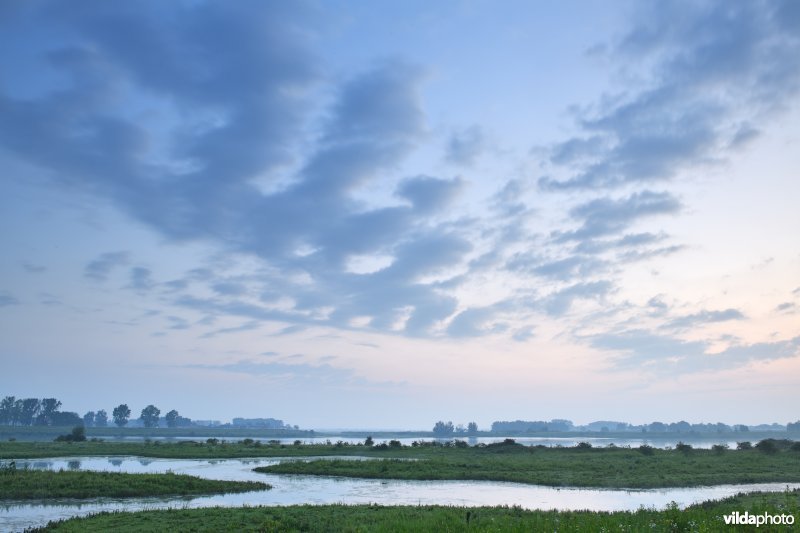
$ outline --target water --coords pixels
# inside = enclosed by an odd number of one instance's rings
[[[596,447],[604,447],[612,444],[619,447],[638,447],[645,444],[658,448],[674,448],[677,443],[682,441],[691,444],[694,448],[709,449],[715,444],[726,444],[730,449],[735,449],[738,441],[747,440],[744,435],[736,441],[728,436],[719,438],[691,436],[651,439],[639,437],[622,438],[618,437],[528,437],[524,436],[514,437],[501,436],[497,437],[478,437],[456,436],[450,438],[440,439],[413,437],[394,438],[404,446],[411,446],[414,441],[421,442],[463,440],[471,445],[501,442],[507,438],[512,438],[518,443],[528,446],[541,445],[551,447],[561,446],[571,447],[585,441]],[[263,442],[275,441],[285,445],[290,445],[299,440],[303,444],[326,444],[340,442],[351,444],[364,443],[364,438],[332,436],[332,437],[283,438],[263,437],[251,437],[252,440]],[[204,442],[211,437],[203,436],[153,436],[149,437],[137,436],[126,436],[124,437],[103,437],[109,441],[126,441],[141,442],[145,440],[159,440],[167,442],[188,441]],[[218,437],[217,439],[231,442],[242,441],[245,437]],[[392,439],[374,438],[375,445]]]
[[[170,508],[195,508],[215,506],[326,504],[441,505],[476,506],[489,505],[518,505],[528,509],[593,510],[600,511],[635,510],[641,507],[663,508],[673,500],[681,507],[704,500],[721,498],[746,491],[773,491],[800,487],[800,483],[788,484],[776,483],[664,489],[628,490],[556,488],[505,482],[457,481],[413,481],[371,480],[310,476],[258,474],[251,470],[257,466],[264,466],[295,458],[201,460],[193,459],[156,459],[136,457],[73,457],[67,458],[16,461],[18,466],[28,465],[32,468],[89,470],[136,473],[162,473],[168,471],[214,479],[263,481],[273,485],[273,490],[189,498],[159,498],[68,500],[41,502],[6,502],[0,506],[0,531],[17,531],[44,525],[49,521],[107,511],[125,510],[130,511]]]

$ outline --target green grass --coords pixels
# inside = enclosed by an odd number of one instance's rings
[[[526,447],[512,444],[465,448],[404,448],[394,455],[402,458],[377,461],[319,460],[307,462],[285,462],[275,465],[256,468],[258,472],[269,473],[338,476],[364,478],[415,480],[483,480],[506,481],[555,486],[622,488],[650,488],[767,482],[800,482],[800,452],[787,450],[770,454],[755,450],[729,450],[719,453],[709,450],[692,450],[686,453],[675,450],[652,450],[652,455],[645,455],[637,449],[611,448],[546,448]],[[373,457],[382,452],[372,452]],[[418,458],[412,461],[401,459]]]
[[[267,490],[271,488],[268,484],[257,482],[225,481],[204,479],[192,476],[168,473],[164,474],[135,474],[85,471],[60,471],[38,470],[3,467],[0,471],[0,501],[9,500],[49,499],[56,498],[135,497],[164,496],[178,496]]]
[[[637,449],[617,448],[550,448],[503,444],[471,447],[441,446],[368,447],[359,445],[283,445],[241,441],[234,443],[140,443],[96,442],[63,443],[51,442],[0,442],[0,459],[78,456],[137,456],[144,457],[217,459],[251,457],[363,456],[385,459],[415,459],[411,461],[355,461],[333,460],[302,462],[286,462],[257,470],[273,473],[324,475],[371,478],[433,480],[484,480],[507,481],[557,486],[628,488],[647,488],[765,482],[800,482],[800,451],[784,449],[770,454],[759,450],[728,450],[720,452],[696,449],[687,452],[653,449],[651,455],[645,455]]]
[[[239,531],[377,532],[459,531],[558,531],[673,532],[677,531],[708,532],[754,531],[753,526],[732,526],[724,524],[722,516],[734,511],[755,513],[792,514],[799,520],[800,493],[794,492],[739,495],[724,500],[707,502],[681,510],[674,506],[663,511],[643,510],[632,512],[587,512],[529,511],[516,507],[482,507],[474,508],[431,506],[348,506],[344,505],[197,509],[106,513],[51,523],[39,531],[77,532],[113,531],[118,532],[168,531],[172,532]],[[762,527],[758,531],[787,531],[787,526]]]

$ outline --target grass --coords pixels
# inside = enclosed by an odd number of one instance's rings
[[[396,454],[419,460],[411,461],[394,458],[376,461],[320,460],[305,462],[285,462],[255,469],[261,473],[316,475],[407,480],[483,480],[506,481],[554,486],[621,488],[649,488],[771,482],[800,482],[800,451],[789,450],[767,453],[757,450],[691,450],[687,451],[648,449],[646,455],[637,449],[617,448],[547,448],[527,447],[514,444],[498,444],[484,447],[452,448],[402,448]]]
[[[163,474],[135,474],[85,471],[59,471],[22,469],[11,466],[0,467],[0,501],[9,500],[18,500],[64,498],[126,497],[181,496],[266,490],[271,488],[268,484],[257,482],[225,481],[204,479],[192,476],[169,473]]]
[[[560,486],[625,488],[648,488],[767,482],[800,482],[800,450],[782,449],[767,454],[762,449],[740,450],[712,450],[690,449],[684,452],[676,450],[645,449],[643,454],[639,449],[578,447],[564,448],[532,447],[509,443],[500,443],[483,446],[426,446],[299,445],[263,444],[247,440],[234,443],[200,443],[196,442],[160,443],[79,442],[75,443],[41,442],[0,442],[0,459],[76,456],[129,456],[175,458],[305,457],[314,456],[363,456],[385,459],[411,459],[415,460],[355,461],[331,460],[304,462],[285,462],[256,470],[270,473],[326,475],[369,478],[431,480],[494,480]]]
[[[791,514],[798,520],[800,492],[787,492],[781,493],[760,493],[734,496],[723,500],[706,502],[681,510],[674,506],[662,511],[642,510],[631,512],[588,512],[530,511],[515,507],[480,507],[474,508],[431,506],[376,506],[370,505],[348,506],[343,505],[197,509],[102,513],[88,517],[50,523],[39,531],[78,532],[113,531],[117,532],[160,531],[182,532],[229,531],[388,532],[445,531],[453,532],[468,531],[552,531],[685,532],[754,531],[753,526],[731,526],[724,523],[722,516],[735,511],[752,513]],[[787,531],[787,526],[761,526],[758,531]]]

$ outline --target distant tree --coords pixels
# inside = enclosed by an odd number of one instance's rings
[[[43,398],[40,403],[40,413],[37,417],[36,425],[42,425],[49,426],[53,425],[53,419],[54,415],[62,405],[61,401],[60,401],[55,398]]]
[[[165,415],[166,422],[168,427],[172,428],[173,427],[177,427],[178,420],[180,417],[178,411],[174,409],[170,411]]]
[[[140,419],[141,419],[145,427],[150,428],[157,427],[159,422],[160,410],[156,407],[154,405],[150,404],[141,411]]]
[[[365,440],[364,445],[370,447],[374,445],[374,441],[372,437],[373,436],[368,436]]]
[[[33,425],[34,421],[39,413],[41,408],[41,403],[39,399],[35,398],[30,398],[22,400],[20,415],[20,424],[27,426]]]
[[[112,415],[114,422],[118,427],[122,427],[126,425],[131,414],[131,411],[127,404],[121,404],[112,410]]]
[[[478,431],[478,427],[476,423],[474,422],[470,422],[467,427],[467,433],[471,435],[475,435]]]
[[[466,428],[462,425],[464,424],[458,424],[455,428],[455,432],[461,434],[466,432]]]
[[[83,419],[76,412],[71,412],[57,411],[52,415],[53,426],[83,426]]]
[[[787,424],[787,431],[790,432],[800,432],[800,420],[796,421],[797,422]]]
[[[0,424],[6,425],[10,425],[14,423],[15,417],[14,411],[16,399],[14,396],[5,396],[0,402]]]
[[[105,410],[102,409],[96,412],[94,422],[94,426],[99,427],[107,427],[108,423],[108,416]]]
[[[92,427],[94,424],[95,417],[96,415],[94,411],[89,411],[83,415],[83,422],[85,427]]]
[[[437,421],[432,430],[435,435],[440,436],[448,436],[453,434],[455,429],[453,424],[450,420],[449,422]]]

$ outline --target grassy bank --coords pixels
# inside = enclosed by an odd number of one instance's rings
[[[527,447],[513,444],[481,447],[421,449],[414,461],[391,459],[375,461],[321,460],[306,462],[285,462],[276,465],[256,468],[258,472],[273,473],[413,480],[483,480],[506,481],[555,486],[626,488],[648,488],[767,482],[800,482],[800,451],[786,450],[768,453],[758,450],[675,450],[608,448],[545,448]],[[407,458],[413,457],[413,449]]]
[[[707,502],[681,510],[674,507],[663,511],[641,510],[634,512],[586,512],[528,511],[513,507],[486,507],[472,508],[429,506],[409,507],[345,506],[341,505],[202,509],[150,511],[133,513],[107,513],[50,524],[40,531],[77,532],[110,531],[309,531],[313,532],[342,531],[363,532],[460,531],[649,531],[658,532],[689,531],[753,531],[753,526],[731,526],[724,523],[722,516],[735,511],[752,513],[793,514],[800,521],[799,507],[800,493],[796,492],[741,495],[719,501]],[[785,531],[787,526],[762,527],[758,531]]]
[[[242,482],[211,480],[191,476],[168,473],[164,474],[137,474],[79,471],[57,471],[22,469],[6,466],[0,469],[0,501],[12,500],[67,498],[124,497],[180,496],[265,490],[271,488],[268,484],[256,482]]]

